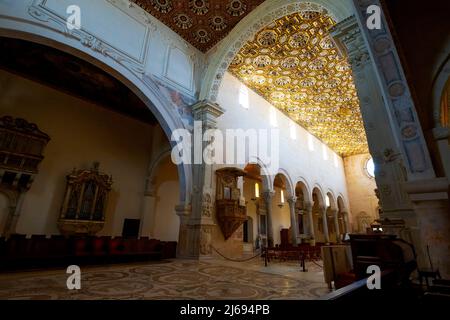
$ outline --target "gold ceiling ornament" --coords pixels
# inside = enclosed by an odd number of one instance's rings
[[[340,56],[329,34],[329,30],[336,22],[329,16],[320,12],[305,11],[289,15],[275,21],[256,34],[254,38],[243,46],[230,65],[229,71],[249,87],[320,139],[340,155],[346,156],[368,152],[367,141],[361,116],[358,101],[350,67],[346,59]]]

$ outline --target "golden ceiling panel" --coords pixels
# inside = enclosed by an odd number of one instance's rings
[[[246,43],[231,63],[229,70],[244,83],[324,142],[335,151],[344,156],[368,152],[366,137],[350,66],[345,58],[340,57],[331,39],[328,31],[335,23],[331,17],[317,12],[299,12],[282,18],[272,23],[255,35],[254,39]]]

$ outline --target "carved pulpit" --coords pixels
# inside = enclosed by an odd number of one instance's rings
[[[72,173],[66,176],[67,181],[65,194],[58,223],[58,226],[62,234],[69,235],[94,235],[103,228],[105,220],[105,212],[108,196],[112,183],[112,177],[106,174],[99,172],[99,163],[94,163],[93,168],[86,170],[78,170],[74,169]]]
[[[226,240],[247,220],[246,207],[240,204],[240,198],[241,194],[238,185],[238,178],[245,175],[245,171],[235,168],[224,168],[216,171],[217,178],[216,193],[216,214],[218,223]]]
[[[51,138],[45,133],[39,130],[36,124],[32,123],[20,118],[14,118],[10,116],[4,116],[0,118],[0,192],[7,196],[9,203],[9,213],[7,217],[4,229],[3,234],[8,237],[10,234],[14,234],[16,226],[20,213],[22,201],[25,194],[30,188],[35,177],[38,173],[38,167],[44,158],[43,153],[46,146]]]

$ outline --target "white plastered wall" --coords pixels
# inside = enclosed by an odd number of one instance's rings
[[[218,128],[225,133],[225,129],[266,129],[279,128],[279,156],[280,169],[286,176],[294,188],[297,181],[305,181],[309,190],[308,199],[312,198],[311,194],[313,187],[319,187],[324,197],[327,192],[332,192],[335,200],[340,195],[344,200],[346,208],[348,208],[348,200],[346,180],[344,169],[343,159],[315,137],[309,138],[310,134],[301,126],[294,123],[296,139],[291,138],[292,120],[275,108],[263,98],[248,88],[249,106],[247,110],[240,105],[239,96],[240,91],[243,84],[236,78],[228,72],[224,76],[218,95],[218,104],[226,111],[218,120]],[[280,199],[280,190],[276,187],[272,205],[273,207],[272,221],[275,244],[280,242],[280,227],[290,228],[289,206],[287,200],[282,210],[278,206]],[[277,127],[271,125],[270,117],[271,113],[276,115]],[[247,194],[253,192],[251,188],[247,188],[244,183],[244,194],[248,202]],[[308,146],[308,138],[313,140],[314,151],[310,150]],[[237,164],[236,167],[244,168],[246,164]],[[288,191],[285,191],[285,200],[289,195]],[[323,148],[328,156],[325,160]],[[226,246],[226,242],[218,245]],[[250,213],[252,207],[250,203],[249,209]],[[258,221],[253,216],[253,221]],[[272,107],[276,110],[271,111]]]

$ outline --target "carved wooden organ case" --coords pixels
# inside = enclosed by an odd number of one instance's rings
[[[238,177],[245,176],[245,172],[236,168],[225,168],[216,170],[217,179],[216,190],[216,214],[218,222],[225,239],[227,239],[247,220],[246,210],[246,206],[240,205],[240,190],[238,187]]]
[[[93,235],[98,232],[103,228],[105,220],[105,212],[109,191],[110,193],[112,182],[112,177],[106,174],[99,172],[99,163],[94,163],[93,168],[86,170],[78,170],[74,169],[72,173],[67,176],[67,184],[58,224],[61,233],[68,235],[79,234]]]

